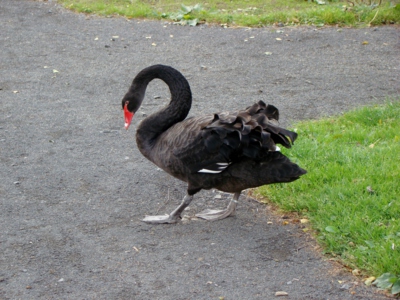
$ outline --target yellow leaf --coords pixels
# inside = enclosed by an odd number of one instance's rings
[[[352,269],[352,274],[356,276],[362,275],[361,274],[361,273],[359,269],[354,269],[353,271]]]
[[[370,276],[372,277],[367,278],[364,283],[368,286],[372,284],[372,283],[376,278],[374,276]]]
[[[370,43],[368,41],[364,41],[363,40],[362,45],[368,45]]]
[[[300,223],[304,224],[309,222],[309,220],[307,219],[300,219]]]

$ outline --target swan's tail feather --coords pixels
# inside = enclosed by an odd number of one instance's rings
[[[276,151],[277,147],[276,144],[280,144],[289,149],[297,137],[297,133],[288,130],[283,128],[278,125],[279,113],[278,109],[271,105],[267,105],[263,102],[259,101],[245,110],[234,113],[225,113],[215,114],[212,122],[203,129],[202,135],[206,148],[209,152],[214,153],[220,149],[222,144],[227,145],[231,149],[229,157],[233,154],[241,156],[241,155],[256,159],[260,159],[269,151]]]
[[[201,124],[199,137],[194,143],[190,143],[190,147],[181,148],[174,153],[190,171],[190,173],[206,173],[213,174],[220,173],[231,166],[232,163],[238,162],[246,158],[259,162],[263,161],[269,157],[271,153],[281,150],[276,144],[280,144],[289,149],[297,137],[296,133],[283,128],[278,125],[279,113],[278,109],[271,105],[266,105],[264,102],[260,101],[244,110],[234,113],[228,113],[226,112],[215,114],[213,118]]]

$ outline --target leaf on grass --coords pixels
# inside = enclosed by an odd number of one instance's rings
[[[358,247],[359,250],[364,251],[368,250],[368,247],[367,247],[360,245]]]
[[[193,27],[197,25],[198,21],[197,19],[193,19],[191,20],[187,20],[187,24],[190,26],[194,26]]]
[[[373,242],[371,241],[367,241],[366,239],[365,243],[371,248],[374,248],[375,246]]]
[[[399,294],[400,292],[400,278],[397,278],[397,279],[394,283],[392,287],[391,293],[394,294],[392,295]]]
[[[400,280],[394,275],[390,273],[384,273],[373,282],[373,285],[375,285],[379,288],[383,289],[387,289],[391,288],[393,284]]]
[[[328,226],[324,229],[328,232],[333,233],[338,233],[339,230],[335,227],[333,226]]]
[[[372,187],[371,186],[367,186],[366,188],[367,192],[371,193],[372,194],[376,192],[372,189]]]

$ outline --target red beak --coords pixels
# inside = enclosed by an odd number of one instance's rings
[[[134,113],[130,112],[127,107],[128,103],[129,102],[126,102],[124,108],[125,127],[126,131],[129,127],[131,122],[134,115]]]

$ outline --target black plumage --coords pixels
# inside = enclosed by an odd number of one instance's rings
[[[154,65],[143,70],[135,77],[129,90],[122,101],[122,105],[128,111],[135,113],[139,108],[143,100],[148,83],[155,78],[161,79],[169,86],[171,94],[171,102],[166,107],[144,119],[137,129],[137,144],[139,149],[144,156],[171,175],[188,183],[188,194],[176,210],[169,215],[163,216],[147,216],[144,221],[155,223],[172,223],[178,220],[183,209],[189,205],[193,195],[202,189],[208,189],[215,188],[225,192],[234,193],[234,197],[227,209],[219,211],[210,211],[199,216],[206,219],[221,219],[233,213],[241,191],[245,189],[278,182],[289,182],[297,179],[306,172],[278,151],[277,144],[290,148],[297,137],[296,133],[278,126],[279,114],[278,108],[260,101],[243,110],[231,113],[225,112],[207,116],[200,116],[185,119],[191,107],[192,97],[190,87],[187,81],[181,73],[170,67],[162,65]]]

